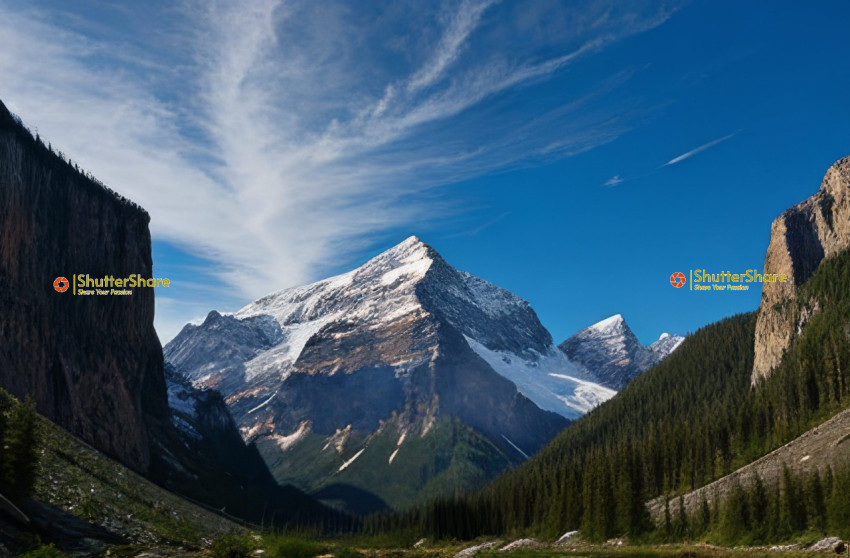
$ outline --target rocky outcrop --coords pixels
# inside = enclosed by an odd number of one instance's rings
[[[161,346],[153,326],[154,289],[136,288],[130,296],[76,296],[55,291],[52,284],[59,275],[70,279],[73,274],[125,277],[135,273],[150,278],[152,266],[148,213],[89,178],[33,137],[0,102],[0,308],[0,385],[18,397],[31,396],[42,414],[104,452],[143,473],[151,466],[150,429],[168,418]]]
[[[764,264],[764,274],[785,274],[788,282],[765,282],[762,286],[762,296],[756,328],[752,380],[754,384],[768,375],[778,365],[796,333],[798,324],[796,303],[798,287],[810,277],[822,260],[850,247],[850,157],[844,157],[829,168],[817,193],[782,213],[772,224],[771,237]]]
[[[19,397],[32,396],[40,413],[97,449],[174,492],[254,522],[294,523],[330,521],[343,526],[345,521],[296,489],[277,485],[254,445],[245,445],[221,396],[213,390],[199,391],[169,373],[167,385],[162,350],[153,326],[154,289],[135,287],[130,295],[75,295],[72,289],[58,293],[52,285],[59,275],[71,279],[74,274],[152,277],[149,217],[145,211],[84,174],[32,136],[0,102],[0,308],[0,386]],[[256,340],[258,347],[246,346],[244,356],[274,341],[274,329],[260,318],[239,323],[244,327],[218,348],[221,358],[242,339]]]

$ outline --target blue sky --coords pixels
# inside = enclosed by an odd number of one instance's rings
[[[24,121],[85,168],[150,211],[156,276],[170,277],[174,286],[157,291],[157,328],[164,341],[211,309],[234,310],[262,294],[345,271],[414,233],[436,248],[450,263],[507,288],[530,301],[557,341],[610,314],[622,313],[644,343],[666,331],[686,333],[729,314],[755,309],[760,293],[697,293],[672,288],[667,280],[673,271],[761,269],[772,220],[784,209],[815,192],[828,165],[850,152],[850,41],[845,40],[850,7],[846,2],[648,2],[608,1],[282,2],[80,2],[0,0],[0,97]]]

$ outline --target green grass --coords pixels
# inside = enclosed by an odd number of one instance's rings
[[[766,557],[776,558],[779,554],[764,547],[729,548],[699,544],[678,544],[672,545],[628,546],[619,547],[600,545],[584,545],[573,548],[547,548],[533,549],[525,548],[506,552],[486,551],[476,554],[477,558],[519,558],[553,558],[557,557],[572,558],[734,558],[741,557],[756,558]],[[800,551],[782,551],[781,558],[797,558],[819,556],[824,556],[823,553]]]
[[[40,546],[33,550],[27,552],[21,555],[21,558],[65,558],[67,555],[54,547],[54,544]]]
[[[333,447],[324,448],[328,439],[313,433],[300,443],[296,452],[281,453],[277,445],[270,441],[261,441],[258,447],[278,483],[290,483],[310,493],[317,493],[331,485],[347,485],[373,494],[395,509],[405,509],[438,496],[463,492],[480,487],[506,469],[519,464],[518,456],[509,456],[478,432],[456,420],[444,417],[439,420],[425,437],[412,433],[407,435],[402,446],[397,445],[401,432],[393,425],[387,425],[383,431],[367,440],[353,435],[340,456]],[[365,443],[367,449],[342,472],[339,467],[363,448]],[[324,500],[331,505],[344,507],[346,502]],[[398,453],[391,464],[389,458],[397,448]]]
[[[326,542],[285,535],[269,535],[263,538],[266,555],[272,558],[311,558],[325,554],[332,548]]]
[[[216,537],[219,533],[243,529],[227,519],[193,504],[163,489],[89,447],[43,417],[39,417],[39,430],[42,440],[34,498],[63,509],[78,517],[94,523],[106,524],[136,543],[179,545],[190,548],[200,548],[205,540]]]

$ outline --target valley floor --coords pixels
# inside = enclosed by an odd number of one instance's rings
[[[286,558],[312,558],[316,556],[340,558],[573,558],[735,558],[739,557],[758,558],[779,558],[828,557],[836,555],[830,550],[816,551],[797,545],[766,547],[740,547],[730,548],[704,544],[623,545],[578,543],[567,545],[539,544],[535,547],[526,546],[520,541],[483,541],[463,544],[445,543],[393,546],[357,538],[316,541],[286,537],[266,536],[261,543],[240,548],[248,556],[262,556]],[[239,548],[237,543],[231,540],[231,546],[219,547],[218,552]]]

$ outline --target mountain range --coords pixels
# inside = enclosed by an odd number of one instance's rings
[[[548,538],[579,529],[583,538],[602,541],[623,536],[638,539],[648,533],[666,540],[707,540],[727,545],[760,544],[836,534],[844,538],[850,535],[850,510],[846,505],[850,476],[847,424],[850,393],[850,265],[850,156],[831,165],[815,195],[783,212],[773,223],[764,266],[765,273],[786,273],[787,283],[765,283],[758,311],[725,318],[691,333],[668,358],[634,379],[613,399],[574,422],[534,457],[471,496],[462,495],[430,507],[416,520],[431,527],[426,535],[469,539],[488,533],[525,532]],[[587,329],[568,350],[579,355],[582,338],[614,338],[610,345],[621,346],[623,326],[617,315]],[[665,336],[663,344],[676,342]],[[630,354],[623,344],[621,355]]]
[[[615,395],[616,389],[677,344],[658,345],[656,352],[641,346],[623,321],[603,338],[587,339],[580,357],[593,353],[606,363],[622,361],[623,344],[645,356],[622,372],[572,360],[557,347],[529,304],[506,290],[449,265],[434,249],[413,236],[350,272],[312,284],[270,294],[229,315],[211,312],[200,325],[189,324],[163,349],[167,363],[196,387],[221,392],[246,441],[255,443],[278,482],[294,484],[328,501],[358,512],[405,506],[428,497],[478,485],[528,458],[573,420]]]

